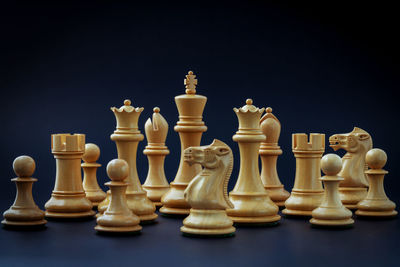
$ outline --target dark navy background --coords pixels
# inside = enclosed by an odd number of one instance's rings
[[[33,187],[36,202],[42,209],[54,186],[55,162],[50,151],[50,135],[54,133],[85,133],[87,142],[96,143],[101,149],[98,179],[101,185],[108,180],[105,170],[106,163],[117,156],[115,145],[109,137],[115,129],[115,118],[109,107],[122,105],[124,99],[131,98],[133,106],[145,107],[138,123],[141,131],[154,106],[158,106],[170,125],[167,143],[171,153],[166,159],[165,171],[169,181],[173,180],[179,163],[180,145],[178,134],[172,130],[178,119],[174,96],[184,93],[183,79],[188,70],[193,70],[198,79],[197,93],[208,97],[203,118],[209,130],[203,134],[202,144],[210,144],[215,137],[227,143],[234,150],[235,164],[230,183],[232,189],[238,175],[239,155],[237,144],[232,141],[232,135],[237,131],[238,123],[232,108],[244,105],[246,98],[252,98],[257,107],[271,107],[282,124],[280,143],[284,153],[278,160],[278,174],[288,190],[293,187],[295,162],[291,148],[291,133],[318,132],[327,134],[350,132],[356,125],[372,134],[374,147],[383,148],[388,155],[385,189],[390,198],[400,204],[398,111],[395,90],[399,89],[398,15],[394,6],[340,3],[324,4],[274,4],[263,1],[231,1],[164,3],[75,3],[59,1],[47,3],[1,1],[0,6],[0,77],[1,101],[0,204],[2,212],[11,205],[15,196],[12,163],[15,157],[25,154],[33,157],[38,165],[34,176],[40,180]],[[235,238],[219,240],[190,239],[182,237],[179,232],[181,220],[160,219],[158,224],[145,227],[141,236],[125,238],[105,238],[94,235],[94,221],[81,223],[49,223],[46,232],[13,232],[0,230],[0,262],[7,266],[28,263],[38,265],[104,264],[114,261],[114,265],[123,264],[193,266],[234,265],[251,266],[287,264],[304,265],[395,264],[399,243],[399,224],[397,220],[386,222],[357,221],[354,229],[346,231],[324,231],[311,229],[306,221],[283,219],[280,227],[255,229],[239,228]],[[142,141],[138,150],[138,171],[142,183],[147,175],[147,159],[142,153],[146,142]],[[334,152],[327,145],[326,152]]]

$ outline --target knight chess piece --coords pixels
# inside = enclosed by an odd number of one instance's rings
[[[207,128],[202,120],[202,115],[207,99],[205,96],[197,95],[196,90],[197,80],[192,71],[189,71],[184,82],[186,89],[186,94],[177,96],[176,95],[175,100],[179,114],[179,120],[174,128],[175,131],[179,133],[181,144],[181,155],[179,167],[176,175],[174,181],[170,183],[170,189],[163,196],[161,201],[163,205],[159,211],[165,215],[188,215],[190,210],[190,206],[184,198],[184,192],[190,182],[201,170],[200,164],[196,164],[190,165],[184,161],[184,150],[189,147],[201,146],[200,145],[202,135],[207,129]]]
[[[227,216],[226,209],[234,207],[228,197],[227,188],[233,166],[233,155],[231,149],[226,144],[214,138],[213,144],[207,146],[191,147],[185,149],[184,154],[185,161],[189,164],[201,164],[203,169],[189,184],[184,193],[185,198],[191,207],[189,216],[183,220],[183,225],[180,230],[186,235],[215,236],[231,236],[235,231],[232,220]]]
[[[399,213],[395,210],[396,204],[390,200],[387,196],[385,192],[383,183],[384,177],[389,171],[382,169],[385,165],[387,160],[387,156],[385,152],[381,149],[371,149],[371,150],[367,152],[365,159],[370,169],[364,172],[367,174],[369,182],[369,189],[366,198],[361,201],[357,204],[357,208],[356,215],[363,217],[373,217],[377,218],[384,217],[394,217]]]
[[[340,198],[345,206],[350,209],[357,209],[357,203],[365,198],[367,194],[368,181],[364,172],[367,167],[365,163],[365,155],[372,147],[372,138],[367,132],[355,126],[352,132],[344,134],[336,134],[329,137],[330,146],[336,151],[343,148],[347,153],[342,157],[343,167],[338,176],[345,178],[339,185]]]
[[[296,172],[294,185],[290,197],[285,202],[285,208],[282,212],[283,214],[291,216],[311,216],[313,210],[321,204],[323,198],[324,192],[321,181],[318,179],[321,177],[320,162],[322,156],[325,150],[325,134],[313,133],[310,134],[310,141],[308,141],[308,136],[304,133],[292,134],[292,150],[296,159]]]
[[[82,184],[81,163],[82,157],[85,151],[85,134],[53,134],[52,136],[51,149],[57,164],[56,177],[55,186],[50,198],[45,205],[46,213],[46,217],[51,218],[63,218],[67,219],[78,218],[91,217],[96,213],[92,209],[92,204],[86,197]]]
[[[246,105],[238,109],[236,108],[233,109],[239,120],[239,129],[233,137],[233,140],[239,144],[240,156],[240,168],[238,180],[234,188],[229,195],[230,199],[235,207],[227,209],[227,213],[236,224],[248,224],[252,225],[259,224],[277,224],[281,217],[278,214],[279,208],[270,198],[261,181],[258,162],[260,143],[265,141],[266,137],[261,131],[259,122],[261,116],[265,108],[260,109],[254,106],[252,99],[246,99]]]
[[[165,142],[168,132],[168,123],[160,113],[160,109],[156,106],[153,110],[153,120],[148,119],[145,124],[145,131],[148,144],[143,152],[147,156],[149,164],[148,173],[143,187],[146,192],[149,199],[158,207],[162,206],[161,200],[162,196],[169,190],[169,185],[164,172],[164,162],[165,158],[169,153],[169,149],[165,146]]]
[[[138,120],[143,108],[133,107],[130,100],[125,100],[124,105],[119,108],[113,107],[111,109],[116,117],[117,123],[116,129],[110,139],[116,142],[118,154],[118,158],[126,161],[129,166],[129,174],[125,181],[129,184],[126,191],[126,197],[128,205],[132,212],[137,215],[142,223],[151,223],[159,216],[155,213],[156,207],[147,197],[147,193],[143,189],[140,182],[137,171],[136,161],[138,142],[144,139],[138,128]],[[99,205],[98,209],[101,214],[107,209],[110,199],[110,194],[107,194],[107,198]]]
[[[265,141],[261,143],[259,152],[261,160],[262,165],[261,174],[261,179],[263,183],[264,187],[267,191],[271,199],[274,203],[280,207],[283,207],[286,200],[291,194],[285,190],[283,185],[280,180],[276,168],[278,156],[282,154],[282,150],[278,144],[278,140],[280,135],[281,125],[279,121],[272,113],[272,108],[268,107],[266,110],[266,114],[261,118],[260,122],[260,126],[261,130],[266,137]]]
[[[111,180],[111,181],[104,184],[110,187],[110,202],[105,212],[101,216],[97,218],[97,224],[94,229],[100,232],[127,233],[139,232],[142,228],[139,224],[140,220],[138,216],[133,213],[128,206],[125,192],[128,186],[128,182],[124,182],[129,174],[129,166],[125,160],[115,159],[108,163],[107,168],[107,173]]]
[[[16,183],[17,192],[15,200],[12,206],[8,210],[3,213],[4,219],[1,223],[6,226],[17,227],[30,227],[43,226],[48,222],[44,219],[45,215],[45,212],[39,209],[35,203],[32,194],[32,189],[33,183],[37,181],[37,179],[31,177],[35,170],[35,162],[30,156],[19,156],[14,160],[13,165],[14,173],[19,176],[10,180]]]
[[[81,164],[84,174],[83,182],[83,186],[86,196],[92,203],[93,207],[97,207],[99,203],[105,199],[106,195],[99,186],[97,180],[96,173],[98,168],[102,165],[96,162],[100,155],[100,148],[96,145],[88,142],[85,146],[85,152],[83,155],[83,159],[84,163]]]
[[[312,211],[312,219],[309,221],[312,225],[324,227],[339,227],[350,226],[354,224],[354,220],[352,218],[352,212],[343,205],[340,199],[338,190],[340,181],[345,180],[337,175],[340,171],[342,167],[342,160],[338,155],[332,154],[328,154],[321,158],[321,168],[325,176],[320,178],[324,185],[325,191],[323,200],[320,206]]]

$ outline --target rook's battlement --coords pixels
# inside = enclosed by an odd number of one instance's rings
[[[84,152],[85,150],[85,134],[72,134],[66,133],[68,134],[53,134],[51,137],[51,146],[52,152]]]
[[[296,134],[292,134],[292,148],[293,150],[302,151],[316,151],[325,150],[325,134],[313,133],[310,134],[310,140],[309,142],[307,134],[303,133],[298,133]]]

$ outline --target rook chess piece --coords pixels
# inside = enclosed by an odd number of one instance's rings
[[[30,156],[19,156],[14,160],[13,165],[14,172],[19,176],[10,180],[16,183],[17,191],[16,198],[13,205],[8,210],[3,213],[4,219],[1,223],[6,226],[20,227],[42,226],[48,222],[44,219],[45,215],[44,211],[40,210],[34,201],[32,194],[32,189],[33,183],[37,181],[37,179],[31,177],[35,170],[35,162]]]
[[[312,211],[321,204],[324,192],[321,181],[318,180],[321,176],[320,161],[325,149],[325,134],[311,133],[310,136],[310,141],[308,141],[308,137],[305,133],[292,134],[292,149],[296,159],[296,172],[294,185],[290,196],[285,203],[285,209],[281,212],[286,215],[303,216],[311,216]]]
[[[387,159],[386,153],[381,149],[372,149],[367,152],[365,160],[368,165],[370,169],[364,172],[367,174],[369,182],[369,189],[366,198],[359,202],[357,205],[358,210],[356,212],[357,216],[373,217],[377,218],[382,217],[391,217],[396,216],[398,212],[395,210],[396,204],[389,199],[386,194],[384,190],[383,180],[388,171],[382,169],[386,163]]]
[[[144,189],[147,193],[148,198],[157,206],[161,206],[161,197],[169,190],[169,185],[164,172],[164,162],[165,158],[169,153],[169,149],[165,146],[165,142],[168,131],[168,123],[160,113],[160,109],[156,106],[153,110],[153,121],[149,118],[145,124],[145,131],[148,144],[143,152],[148,157],[149,167],[147,177],[143,186]]]
[[[260,143],[266,140],[265,136],[261,131],[259,121],[264,108],[260,109],[252,105],[253,101],[247,98],[246,105],[241,108],[234,108],[234,111],[238,118],[239,122],[239,129],[233,137],[233,140],[239,144],[240,154],[240,168],[238,180],[233,190],[229,195],[231,201],[235,207],[227,210],[227,213],[236,224],[277,224],[281,217],[277,214],[279,210],[278,206],[270,199],[266,190],[265,190],[261,180],[258,164],[258,159]]]
[[[227,192],[227,188],[233,165],[233,157],[231,149],[224,143],[215,139],[211,145],[198,147],[189,147],[184,152],[185,161],[189,164],[201,164],[204,168],[189,184],[184,193],[185,198],[191,207],[189,216],[183,220],[183,225],[180,230],[186,235],[227,236],[233,235],[235,231],[232,220],[227,216],[226,209],[234,207],[230,201]]]
[[[97,170],[101,165],[101,164],[96,163],[100,155],[100,150],[98,146],[91,143],[85,144],[85,152],[83,158],[84,163],[81,164],[84,173],[83,186],[86,196],[92,203],[94,207],[97,207],[99,203],[105,199],[106,195],[99,186],[97,180],[96,174]]]
[[[321,168],[325,176],[320,178],[324,185],[325,191],[322,203],[320,206],[312,211],[312,218],[309,223],[317,226],[328,227],[335,227],[350,226],[354,224],[354,220],[352,218],[352,212],[343,205],[340,199],[338,190],[339,186],[339,182],[343,180],[343,178],[337,175],[340,171],[342,167],[342,161],[340,157],[334,154],[328,154],[321,158]]]
[[[277,161],[278,156],[282,154],[278,141],[281,129],[281,125],[279,121],[272,113],[272,108],[268,107],[266,110],[266,114],[261,118],[260,123],[261,130],[266,137],[265,141],[261,143],[259,152],[262,164],[261,177],[262,182],[270,197],[273,202],[280,207],[283,207],[286,200],[290,195],[285,189],[279,178],[276,167]]]
[[[207,129],[202,120],[202,115],[207,99],[205,96],[197,95],[196,90],[197,80],[192,71],[189,71],[184,82],[186,89],[186,94],[177,96],[176,95],[175,100],[179,114],[179,120],[174,128],[175,131],[179,133],[181,144],[181,155],[179,167],[174,181],[170,183],[170,189],[166,192],[162,198],[162,206],[159,211],[164,214],[175,215],[189,215],[190,206],[184,198],[184,191],[189,183],[201,170],[201,166],[197,164],[190,165],[184,161],[184,150],[189,147],[200,146],[200,143],[202,135]]]
[[[138,232],[143,228],[139,225],[140,221],[139,217],[132,213],[128,206],[125,193],[128,185],[129,184],[123,181],[126,179],[129,173],[129,166],[125,160],[115,159],[108,163],[107,168],[107,173],[111,180],[111,181],[105,184],[110,187],[110,202],[105,212],[101,216],[97,218],[97,224],[94,229],[101,232],[126,233]]]
[[[46,211],[46,217],[55,218],[80,218],[93,216],[95,213],[92,209],[92,204],[86,197],[82,184],[81,166],[80,165],[85,149],[85,134],[53,134],[52,139],[51,146],[57,165],[55,186],[50,199],[45,205]]]

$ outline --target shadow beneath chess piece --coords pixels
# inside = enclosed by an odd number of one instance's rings
[[[316,229],[320,229],[326,231],[334,231],[349,230],[354,228],[354,222],[353,224],[341,225],[328,225],[330,226],[323,225],[311,224],[311,228]]]
[[[154,225],[158,224],[158,221],[157,220],[153,220],[151,221],[140,221],[140,222],[139,224],[143,226],[146,225],[144,226]]]
[[[160,214],[162,217],[169,218],[173,218],[180,219],[185,218],[189,215],[185,214],[173,214],[160,212]]]
[[[282,215],[284,218],[292,220],[307,221],[313,216],[309,215],[294,215],[286,214],[282,214]]]
[[[223,234],[207,235],[201,235],[193,234],[182,232],[182,236],[183,236],[187,238],[207,239],[217,239],[229,237],[233,237],[235,236],[235,232],[227,234]]]
[[[252,224],[244,223],[234,223],[234,226],[240,228],[252,228],[269,227],[275,227],[280,225],[280,221],[276,221],[278,222],[274,222],[256,223],[250,223]]]
[[[141,231],[129,232],[110,232],[100,231],[96,231],[96,235],[104,237],[122,238],[129,238],[133,236],[137,236],[142,234]]]

